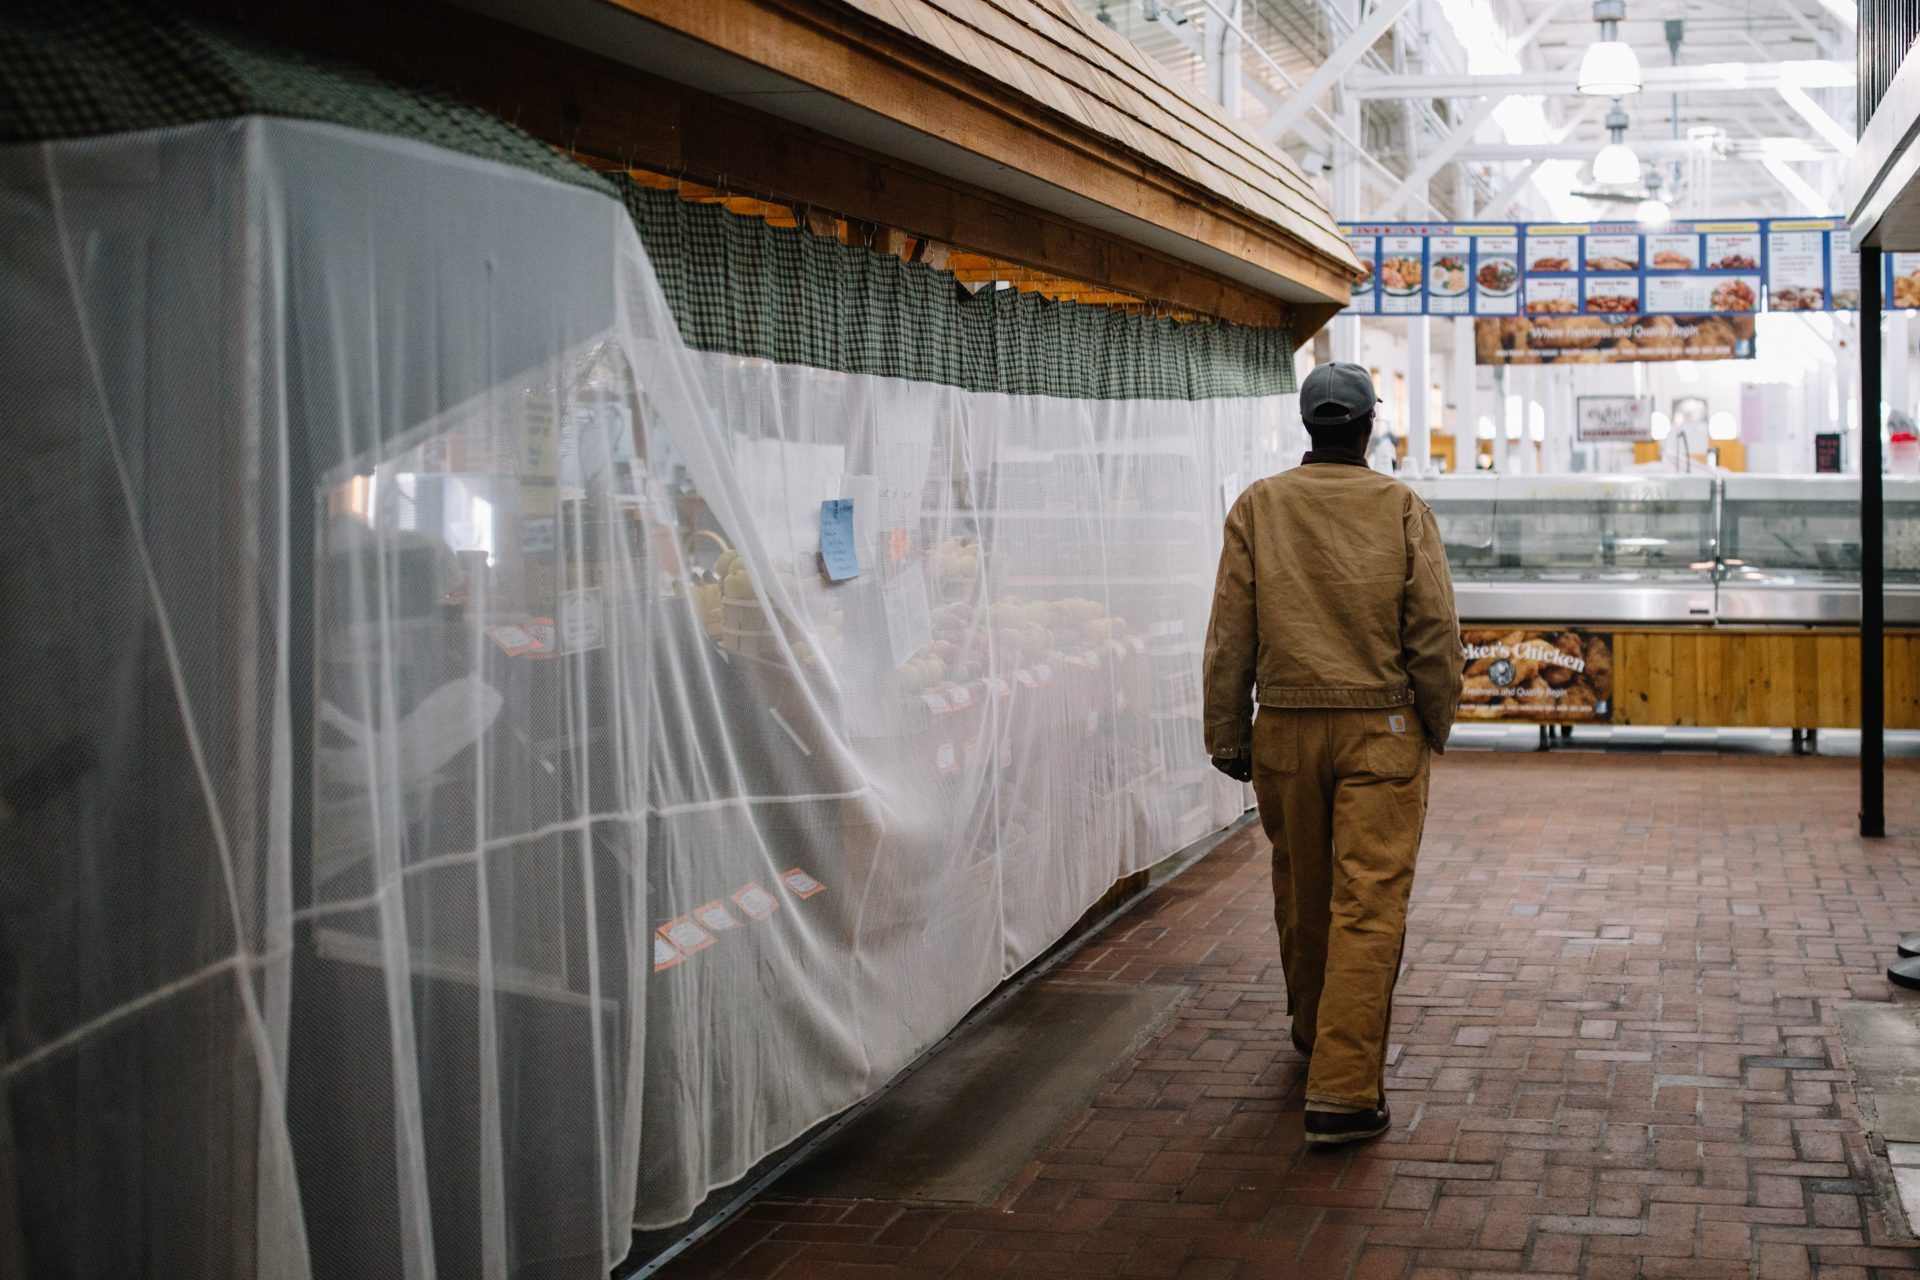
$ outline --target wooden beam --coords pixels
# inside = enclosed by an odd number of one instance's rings
[[[1294,340],[1302,343],[1323,324],[1321,307],[1303,308],[1131,241],[797,126],[723,99],[450,6],[419,0],[377,6],[365,0],[343,0],[324,9],[274,0],[184,0],[188,8],[309,52],[359,63],[401,84],[437,87],[502,117],[560,149],[621,168],[642,167],[781,202],[825,210],[1198,314],[1269,328],[1294,320]],[[1348,283],[1328,269],[1324,286],[1345,297]]]

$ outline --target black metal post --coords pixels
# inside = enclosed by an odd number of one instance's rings
[[[1870,248],[1861,250],[1862,294],[1860,359],[1861,363],[1861,678],[1861,788],[1860,833],[1865,838],[1884,838],[1884,521],[1880,406],[1882,395],[1882,298],[1881,250]],[[1899,957],[1887,970],[1889,981],[1906,988],[1920,988],[1920,934],[1900,940]]]
[[[1862,837],[1884,837],[1884,586],[1881,419],[1882,381],[1882,254],[1878,248],[1863,248],[1860,254],[1862,293],[1860,341],[1861,535],[1861,689],[1861,794],[1860,829]]]

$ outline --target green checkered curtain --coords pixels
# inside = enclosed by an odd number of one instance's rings
[[[605,179],[500,118],[433,91],[403,90],[351,65],[318,60],[161,9],[117,0],[7,0],[0,4],[0,143],[32,142],[139,131],[253,115],[315,120],[425,142],[467,155],[524,168],[572,184],[610,191]]]
[[[615,177],[686,341],[695,348],[844,371],[943,383],[968,390],[1090,399],[1191,399],[1270,396],[1295,390],[1291,337],[1287,329],[1174,321],[1097,306],[1054,301],[1013,289],[966,290],[949,273],[701,204]]]

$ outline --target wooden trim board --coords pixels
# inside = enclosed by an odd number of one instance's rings
[[[1843,630],[1693,629],[1614,630],[1614,724],[1645,726],[1816,728],[1858,728],[1860,632]],[[1920,632],[1900,631],[1886,636],[1886,724],[1890,729],[1920,729]]]

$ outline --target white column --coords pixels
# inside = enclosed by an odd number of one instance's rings
[[[1360,171],[1363,161],[1354,147],[1337,136],[1333,143],[1333,211],[1336,218],[1351,222],[1361,218],[1361,190]],[[1361,342],[1361,321],[1357,315],[1346,314],[1336,318],[1331,325],[1331,347],[1334,361],[1360,364]],[[1336,91],[1338,117],[1345,137],[1357,139],[1361,136],[1359,100],[1352,95]]]
[[[1518,391],[1517,366],[1501,366],[1496,369],[1496,392],[1499,402],[1498,412],[1494,415],[1496,423],[1493,446],[1494,471],[1504,475],[1512,472],[1511,435],[1515,428],[1516,410]]]
[[[1456,407],[1455,456],[1456,466],[1460,472],[1469,473],[1473,470],[1478,447],[1477,370],[1475,359],[1474,322],[1471,318],[1462,317],[1454,320],[1454,396]]]
[[[1829,375],[1817,364],[1807,375],[1801,385],[1800,406],[1800,421],[1796,426],[1793,471],[1797,474],[1810,474],[1815,470],[1815,435],[1831,429],[1827,421],[1827,390],[1830,383]]]
[[[1886,401],[1890,407],[1912,416],[1914,412],[1914,404],[1910,397],[1910,368],[1909,353],[1910,329],[1908,312],[1896,310],[1886,313],[1883,348],[1883,388]]]
[[[1564,369],[1550,368],[1543,372],[1542,398],[1546,436],[1541,447],[1541,471],[1546,474],[1561,474],[1570,469],[1563,457],[1565,439],[1568,434],[1568,421],[1563,411],[1566,381]]]
[[[1242,72],[1242,41],[1234,27],[1210,9],[1207,14],[1204,54],[1209,96],[1223,107],[1230,116],[1236,118],[1241,114]],[[1219,7],[1230,13],[1233,24],[1244,25],[1241,0],[1226,0]]]
[[[1537,469],[1537,456],[1532,435],[1532,423],[1541,369],[1532,365],[1517,370],[1518,376],[1520,434],[1514,446],[1513,472],[1524,475],[1533,474]]]
[[[1827,429],[1842,434],[1846,472],[1857,473],[1861,450],[1859,438],[1849,431],[1848,401],[1855,393],[1858,355],[1856,327],[1853,322],[1854,317],[1843,313],[1834,313],[1835,392],[1833,413]]]
[[[1409,385],[1407,466],[1412,475],[1423,476],[1429,472],[1431,464],[1430,373],[1431,318],[1423,315],[1410,318],[1408,322],[1408,379]]]

